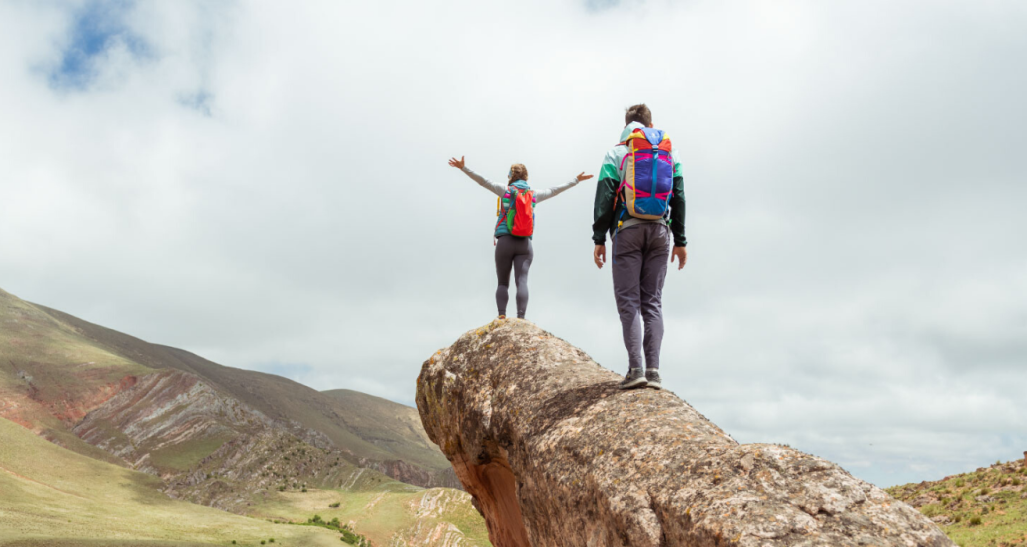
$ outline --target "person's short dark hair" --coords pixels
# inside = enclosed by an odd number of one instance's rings
[[[652,114],[648,107],[643,103],[627,107],[625,115],[625,126],[633,122],[637,122],[647,127],[652,124]]]

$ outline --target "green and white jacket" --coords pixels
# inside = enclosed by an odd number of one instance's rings
[[[605,244],[607,232],[612,233],[625,206],[623,199],[615,200],[617,191],[623,179],[622,163],[629,148],[623,144],[618,144],[606,154],[600,171],[596,192],[594,210],[593,241],[598,245]],[[674,246],[687,246],[687,240],[685,234],[685,213],[686,207],[680,157],[676,149],[670,152],[674,165],[673,191],[669,204],[669,216],[662,219],[656,220],[637,219],[625,214],[625,223],[620,229],[643,223],[655,222],[669,225],[674,239]],[[632,122],[625,127],[620,137],[621,143],[637,128],[644,127],[639,122]],[[618,202],[615,210],[614,201]]]

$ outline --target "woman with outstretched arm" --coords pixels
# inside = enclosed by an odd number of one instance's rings
[[[499,197],[498,217],[494,235],[496,239],[495,259],[498,282],[496,300],[499,317],[505,319],[509,293],[509,280],[513,268],[517,290],[517,317],[524,319],[528,301],[528,273],[533,257],[531,239],[533,231],[534,204],[552,198],[583,181],[593,177],[583,172],[564,184],[546,189],[534,191],[527,185],[528,173],[524,164],[513,164],[509,171],[507,184],[495,183],[479,175],[467,167],[463,156],[458,160],[452,157],[448,164],[462,171],[481,186]]]

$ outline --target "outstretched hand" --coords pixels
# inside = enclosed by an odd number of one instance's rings
[[[460,169],[464,169],[465,163],[464,156],[462,156],[458,161],[455,157],[450,159],[448,163],[451,166]]]
[[[675,258],[677,258],[679,262],[678,266],[678,270],[682,270],[687,261],[687,248],[683,246],[674,246],[671,256],[670,261],[673,264]]]
[[[591,174],[587,175],[583,172],[576,176],[576,179],[579,183],[585,180],[587,180],[594,177]]]

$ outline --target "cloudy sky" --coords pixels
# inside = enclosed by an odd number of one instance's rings
[[[781,442],[839,462],[856,475],[884,486],[970,470],[1027,451],[1027,214],[1027,4],[1020,0],[822,1],[611,0],[476,2],[471,0],[362,2],[0,0],[0,288],[22,297],[155,342],[181,347],[228,365],[279,373],[319,389],[347,387],[411,404],[421,361],[495,315],[491,228],[496,199],[445,163],[450,155],[466,155],[470,167],[501,180],[512,162],[526,163],[537,188],[563,182],[582,170],[594,172],[622,129],[624,106],[645,101],[684,154],[690,258],[685,271],[670,273],[664,297],[668,326],[663,355],[665,383],[742,442]],[[608,272],[591,264],[592,180],[539,207],[529,318],[621,373],[627,366]]]

